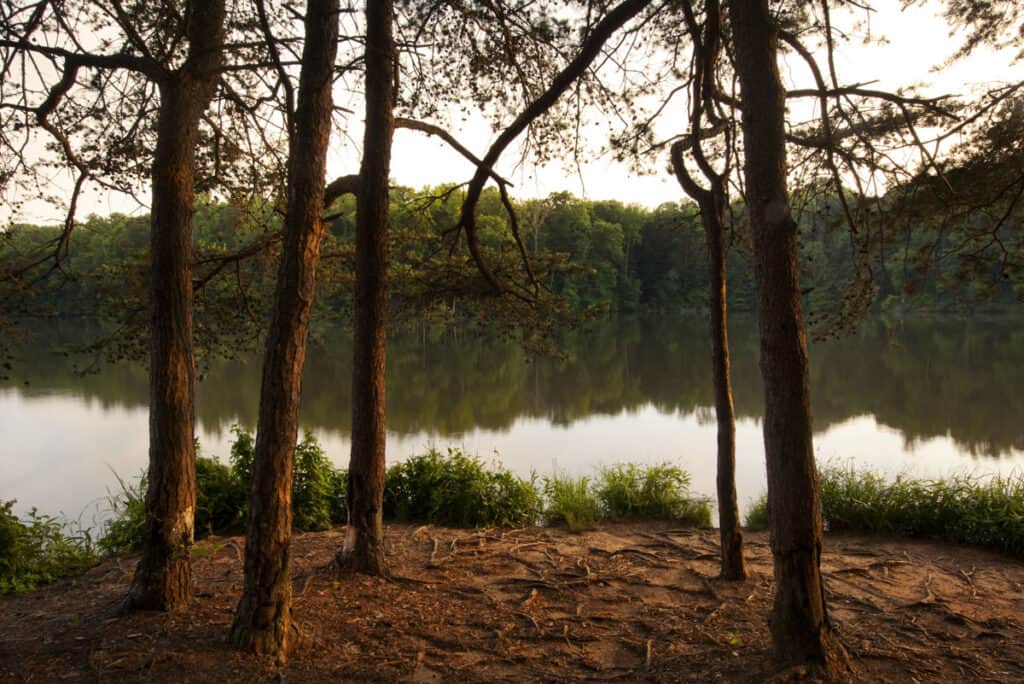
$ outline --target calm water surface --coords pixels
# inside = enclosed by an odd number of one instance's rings
[[[495,458],[522,475],[545,474],[555,469],[591,475],[601,466],[621,462],[674,462],[692,473],[694,490],[709,496],[714,493],[715,429],[705,321],[698,318],[647,318],[605,322],[563,339],[564,360],[533,357],[515,344],[462,335],[422,333],[397,335],[389,345],[388,460],[393,463],[430,446],[460,446],[487,459]],[[868,321],[855,336],[811,346],[811,382],[818,462],[863,465],[891,474],[904,473],[927,477],[968,471],[983,474],[1013,472],[1024,464],[1024,321],[914,319],[894,322]],[[81,327],[64,321],[38,333],[20,354],[12,378],[0,387],[0,499],[19,499],[18,510],[33,506],[91,523],[104,517],[106,492],[117,487],[114,472],[130,480],[140,473],[147,461],[147,381],[143,366],[126,363],[103,366],[99,373],[83,376],[74,373],[75,360],[58,352],[83,338]],[[345,333],[323,332],[311,353],[306,374],[302,424],[316,434],[335,463],[346,465],[349,447],[351,339]],[[204,455],[228,456],[233,424],[255,425],[259,388],[259,359],[212,362],[198,388],[197,431]],[[756,324],[740,318],[731,329],[737,426],[738,489],[742,506],[765,490],[764,453],[760,429],[763,403],[757,365]]]

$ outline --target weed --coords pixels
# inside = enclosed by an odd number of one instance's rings
[[[559,524],[564,522],[572,531],[577,532],[592,528],[603,516],[601,504],[593,490],[589,478],[583,477],[575,478],[557,471],[550,476],[543,478],[543,489],[547,504],[544,513],[547,524]]]
[[[620,464],[602,469],[596,487],[596,494],[609,519],[639,518],[671,520],[701,527],[709,527],[711,523],[711,509],[709,501],[692,497],[689,490],[690,478],[688,473],[676,466],[664,464],[646,466],[634,464]]]
[[[30,591],[40,585],[83,572],[98,561],[98,556],[88,533],[60,521],[53,517],[41,514],[33,508],[24,519],[13,514],[14,501],[0,502],[0,594]]]
[[[763,494],[753,502],[747,512],[744,520],[746,529],[757,531],[767,530],[769,526],[768,501],[766,494]]]

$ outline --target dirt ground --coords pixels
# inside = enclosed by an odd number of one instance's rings
[[[717,580],[717,533],[638,524],[610,525],[579,535],[556,529],[466,530],[390,525],[387,552],[395,577],[389,581],[357,575],[339,576],[327,566],[341,540],[341,530],[298,535],[294,543],[295,614],[303,633],[303,644],[284,665],[232,651],[225,641],[241,586],[241,538],[216,538],[198,543],[195,554],[196,602],[186,613],[116,616],[117,603],[128,587],[134,560],[108,561],[84,576],[35,593],[0,600],[0,681],[202,682],[269,681],[495,682],[560,681],[744,682],[769,680],[776,671],[768,646],[767,618],[773,590],[770,554],[764,534],[747,534],[752,578],[741,584]],[[856,680],[888,682],[1024,682],[1023,563],[979,549],[874,537],[830,535],[823,560],[832,618],[858,669]]]

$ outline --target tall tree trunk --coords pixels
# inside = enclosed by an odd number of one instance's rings
[[[394,121],[395,84],[397,59],[392,29],[393,5],[392,0],[377,0],[366,5],[366,121],[356,217],[356,265],[354,355],[352,387],[352,443],[347,497],[349,522],[344,543],[337,560],[342,567],[372,574],[387,574],[384,555],[382,513],[385,460],[385,373],[387,282],[387,244],[389,225],[389,171]]]
[[[305,21],[305,41],[289,163],[284,243],[264,359],[245,552],[245,583],[231,631],[231,641],[236,647],[283,658],[293,643],[290,561],[292,477],[307,339],[323,233],[324,185],[327,151],[331,130],[333,69],[337,48],[339,0],[308,0]]]
[[[701,28],[690,5],[683,3],[685,22],[693,44],[694,74],[691,84],[691,103],[689,149],[709,187],[705,190],[689,173],[683,159],[684,139],[671,147],[672,168],[682,189],[698,203],[706,239],[709,295],[709,320],[712,345],[712,370],[717,426],[717,487],[721,550],[721,577],[730,580],[744,580],[746,573],[735,483],[735,416],[731,384],[727,316],[725,237],[725,210],[727,199],[726,175],[716,172],[703,151],[705,120],[719,122],[713,95],[721,46],[721,7],[718,0],[705,0],[706,23]],[[729,135],[726,131],[726,148],[729,144]]]
[[[225,8],[224,0],[195,3],[187,30],[190,43],[187,62],[176,72],[159,82],[161,100],[158,118],[158,135],[152,174],[150,300],[150,398],[148,487],[145,502],[146,517],[142,555],[124,604],[125,609],[173,610],[187,605],[191,598],[190,552],[194,537],[195,482],[194,417],[194,361],[192,335],[192,216],[194,196],[194,153],[200,117],[213,95],[223,51]]]
[[[743,580],[747,576],[743,552],[743,540],[740,522],[735,481],[735,415],[731,382],[728,325],[725,246],[724,242],[725,208],[724,179],[717,179],[713,188],[699,205],[706,237],[709,293],[709,318],[712,347],[712,368],[717,426],[717,473],[716,477],[721,549],[721,575],[722,579]]]
[[[736,70],[741,84],[747,197],[755,254],[762,372],[765,392],[764,434],[776,593],[770,624],[776,654],[785,664],[822,666],[828,676],[841,676],[850,665],[829,621],[820,566],[822,535],[818,484],[813,451],[806,346],[797,261],[797,228],[788,202],[784,135],[785,95],[777,67],[777,35],[767,0],[738,0],[731,4]]]

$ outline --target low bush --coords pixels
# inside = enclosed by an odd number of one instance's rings
[[[750,530],[757,531],[767,530],[769,526],[769,519],[767,499],[767,495],[763,494],[752,503],[745,516],[744,521],[745,527]]]
[[[942,479],[920,480],[898,477],[890,482],[877,473],[849,468],[824,468],[820,474],[823,520],[828,530],[853,530],[938,538],[946,541],[987,546],[1018,556],[1024,556],[1024,475],[982,477],[962,475]]]
[[[253,469],[255,442],[252,433],[236,425],[232,428],[235,438],[231,446],[230,465],[222,464],[216,458],[196,457],[196,498],[195,531],[197,537],[213,534],[234,534],[244,530]],[[324,530],[345,521],[345,472],[334,467],[313,435],[307,432],[296,446],[292,492],[293,528],[298,531]],[[110,516],[98,541],[99,550],[108,555],[125,553],[141,549],[145,519],[145,504],[146,478],[142,475],[133,483],[128,483],[114,473],[119,485],[119,491],[108,496]]]
[[[385,477],[384,516],[402,521],[412,520],[467,527],[504,526],[521,526],[535,524],[541,508],[540,500],[533,482],[521,479],[505,469],[488,470],[478,458],[450,448],[445,455],[433,448],[424,454],[413,456],[389,468]]]
[[[699,527],[711,526],[711,506],[709,500],[694,498],[689,491],[690,475],[680,468],[669,464],[649,465],[619,464],[601,469],[599,479],[595,484],[597,497],[602,504],[606,516],[611,519],[637,518],[671,520]]]
[[[851,468],[824,467],[819,472],[823,524],[828,531],[857,531],[939,539],[950,542],[988,546],[1016,556],[1024,556],[1024,475],[982,477],[967,475],[928,480],[899,476],[891,480],[876,472]],[[749,529],[764,529],[768,527],[767,497],[762,495],[747,513],[746,524]]]
[[[33,590],[40,585],[65,577],[81,573],[98,562],[98,555],[90,537],[85,531],[79,530],[50,516],[40,514],[33,508],[24,519],[13,513],[14,501],[0,502],[0,594],[14,593]]]
[[[546,501],[544,513],[546,523],[552,525],[565,523],[571,531],[578,532],[591,528],[604,516],[601,504],[594,492],[589,479],[585,477],[574,478],[563,473],[556,472],[551,476],[543,478],[543,490]]]
[[[104,555],[117,555],[139,550],[141,549],[145,522],[145,505],[146,477],[141,475],[134,483],[128,483],[115,473],[120,490],[115,493],[108,493],[108,501],[110,517],[104,524],[102,533],[96,544]]]
[[[197,537],[212,534],[238,533],[244,529],[248,493],[248,487],[238,476],[230,466],[221,463],[215,458],[197,457],[196,462],[196,474],[197,490],[195,520],[195,530]]]
[[[345,493],[343,485],[339,492],[338,482],[344,483],[346,478],[344,473],[335,468],[314,436],[308,430],[296,447],[293,474],[292,494],[293,528],[302,531],[321,531],[345,521],[344,509]]]

